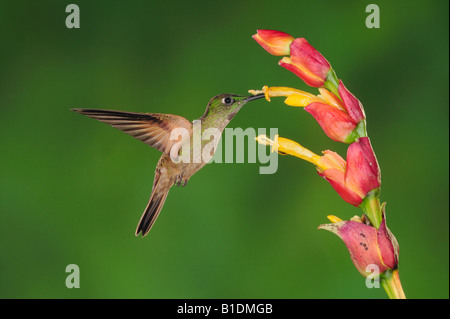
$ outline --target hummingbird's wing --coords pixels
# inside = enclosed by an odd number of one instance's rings
[[[71,109],[74,111],[85,115],[110,125],[169,155],[173,146],[181,140],[192,135],[192,123],[182,116],[168,114],[148,113],[135,113],[118,111],[95,109]],[[186,134],[177,134],[181,132]],[[177,131],[173,130],[181,129]]]

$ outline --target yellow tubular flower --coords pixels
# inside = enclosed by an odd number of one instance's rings
[[[270,102],[270,97],[279,97],[284,96],[288,98],[284,101],[287,105],[297,107],[305,107],[312,103],[316,102],[325,103],[345,112],[345,109],[342,105],[340,101],[335,95],[324,88],[319,89],[320,94],[316,96],[316,95],[303,91],[292,88],[286,87],[271,87],[265,86],[260,90],[249,90],[249,94],[250,93],[254,95],[264,93],[266,100]]]
[[[296,142],[289,139],[280,137],[276,135],[273,141],[264,135],[259,135],[256,139],[260,144],[273,146],[271,150],[273,152],[275,151],[282,155],[292,155],[312,163],[315,165],[319,165],[320,163],[321,156],[318,155],[305,148]]]
[[[280,154],[288,154],[305,160],[315,165],[319,175],[327,180],[341,197],[347,202],[358,207],[366,197],[369,192],[379,187],[379,183],[376,173],[378,170],[371,159],[370,154],[362,144],[369,143],[362,138],[357,142],[353,143],[348,149],[347,162],[335,152],[327,150],[323,152],[323,156],[318,155],[305,148],[296,142],[288,139],[277,136],[272,140],[264,135],[260,135],[255,139],[262,144],[272,146],[272,152],[276,151]],[[355,163],[358,163],[359,167],[368,167],[361,172],[354,169]]]
[[[343,105],[342,104],[339,98],[338,98],[332,93],[326,89],[324,88],[319,88],[320,95],[317,96],[327,101],[327,103],[333,106],[342,111],[347,112]]]
[[[273,141],[264,135],[259,135],[256,139],[260,144],[272,146],[271,152],[277,152],[282,155],[291,155],[307,161],[315,165],[320,174],[321,173],[330,168],[336,169],[344,173],[346,165],[345,160],[344,160],[336,153],[328,150],[323,152],[323,156],[318,155],[292,140],[276,135]]]
[[[342,85],[342,95],[346,99],[342,99],[331,92],[324,88],[319,89],[320,95],[315,95],[299,90],[287,87],[271,87],[265,86],[260,90],[248,90],[252,94],[264,94],[267,101],[272,97],[286,97],[285,104],[296,107],[302,107],[315,118],[324,131],[326,135],[335,141],[351,144],[359,137],[366,136],[365,126],[365,122],[360,126],[357,125],[365,119],[362,113],[362,107],[359,101],[355,99],[351,93],[345,90]],[[347,112],[350,109],[352,113]]]
[[[337,217],[333,215],[328,215],[327,218],[333,223],[342,222],[343,220],[338,217]]]

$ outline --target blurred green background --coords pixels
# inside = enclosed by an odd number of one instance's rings
[[[68,110],[77,107],[180,114],[191,120],[201,116],[210,97],[223,92],[246,94],[248,89],[259,89],[264,85],[289,86],[317,93],[277,64],[279,58],[269,55],[250,37],[258,28],[277,29],[306,39],[325,55],[346,85],[365,105],[369,134],[382,170],[382,200],[387,202],[388,225],[400,243],[400,275],[406,295],[411,298],[449,298],[449,186],[448,1],[377,1],[381,15],[381,29],[368,29],[365,25],[367,1],[131,1],[0,1],[0,113],[1,117],[0,204],[0,298],[387,298],[383,289],[366,289],[364,278],[357,272],[342,241],[331,233],[317,230],[318,225],[327,222],[326,215],[333,214],[347,220],[361,211],[344,202],[308,163],[292,157],[279,157],[278,171],[272,175],[259,175],[260,164],[209,164],[183,188],[173,188],[160,217],[146,239],[134,237],[135,228],[149,197],[159,152],[117,130]],[[331,149],[345,156],[346,146],[327,139],[314,119],[301,109],[287,107],[280,98],[268,103],[262,100],[246,105],[228,127],[278,128],[280,135],[297,141],[315,152]],[[65,7],[72,2],[80,6],[81,29],[67,29]],[[81,289],[66,289],[66,266],[73,263],[80,267]]]

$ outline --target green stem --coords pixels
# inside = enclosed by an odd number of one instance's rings
[[[390,299],[406,299],[400,280],[399,276],[398,269],[394,270],[388,270],[385,272],[380,276],[381,282],[381,283],[387,294]]]
[[[380,189],[378,188],[369,192],[366,197],[361,204],[360,207],[368,218],[373,226],[378,229],[382,221],[382,211],[379,198],[380,193]]]
[[[338,91],[339,81],[335,72],[333,69],[329,69],[331,70],[328,72],[326,80],[324,84],[324,87],[331,91],[334,94],[339,98],[340,98],[339,92]]]
[[[365,118],[364,120],[363,118],[358,124],[356,128],[355,127],[355,131],[358,137],[367,137],[366,122]]]

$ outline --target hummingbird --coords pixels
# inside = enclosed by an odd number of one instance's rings
[[[178,115],[154,113],[137,113],[98,109],[83,109],[77,108],[72,110],[110,125],[132,136],[163,153],[156,166],[151,195],[147,205],[140,219],[135,232],[136,236],[146,236],[154,224],[160,213],[169,192],[172,186],[185,186],[190,178],[197,172],[206,165],[205,159],[195,154],[194,140],[197,133],[201,134],[208,129],[214,129],[218,134],[214,139],[214,144],[210,152],[214,155],[217,144],[224,129],[242,107],[248,102],[265,97],[264,93],[247,96],[242,96],[234,94],[223,93],[215,96],[210,100],[203,115],[198,119],[192,122],[183,117]],[[173,138],[172,132],[177,131],[186,133]],[[196,123],[200,124],[200,131],[196,133],[194,127]],[[201,140],[202,149],[207,141]],[[184,157],[185,161],[180,161],[180,157]]]

